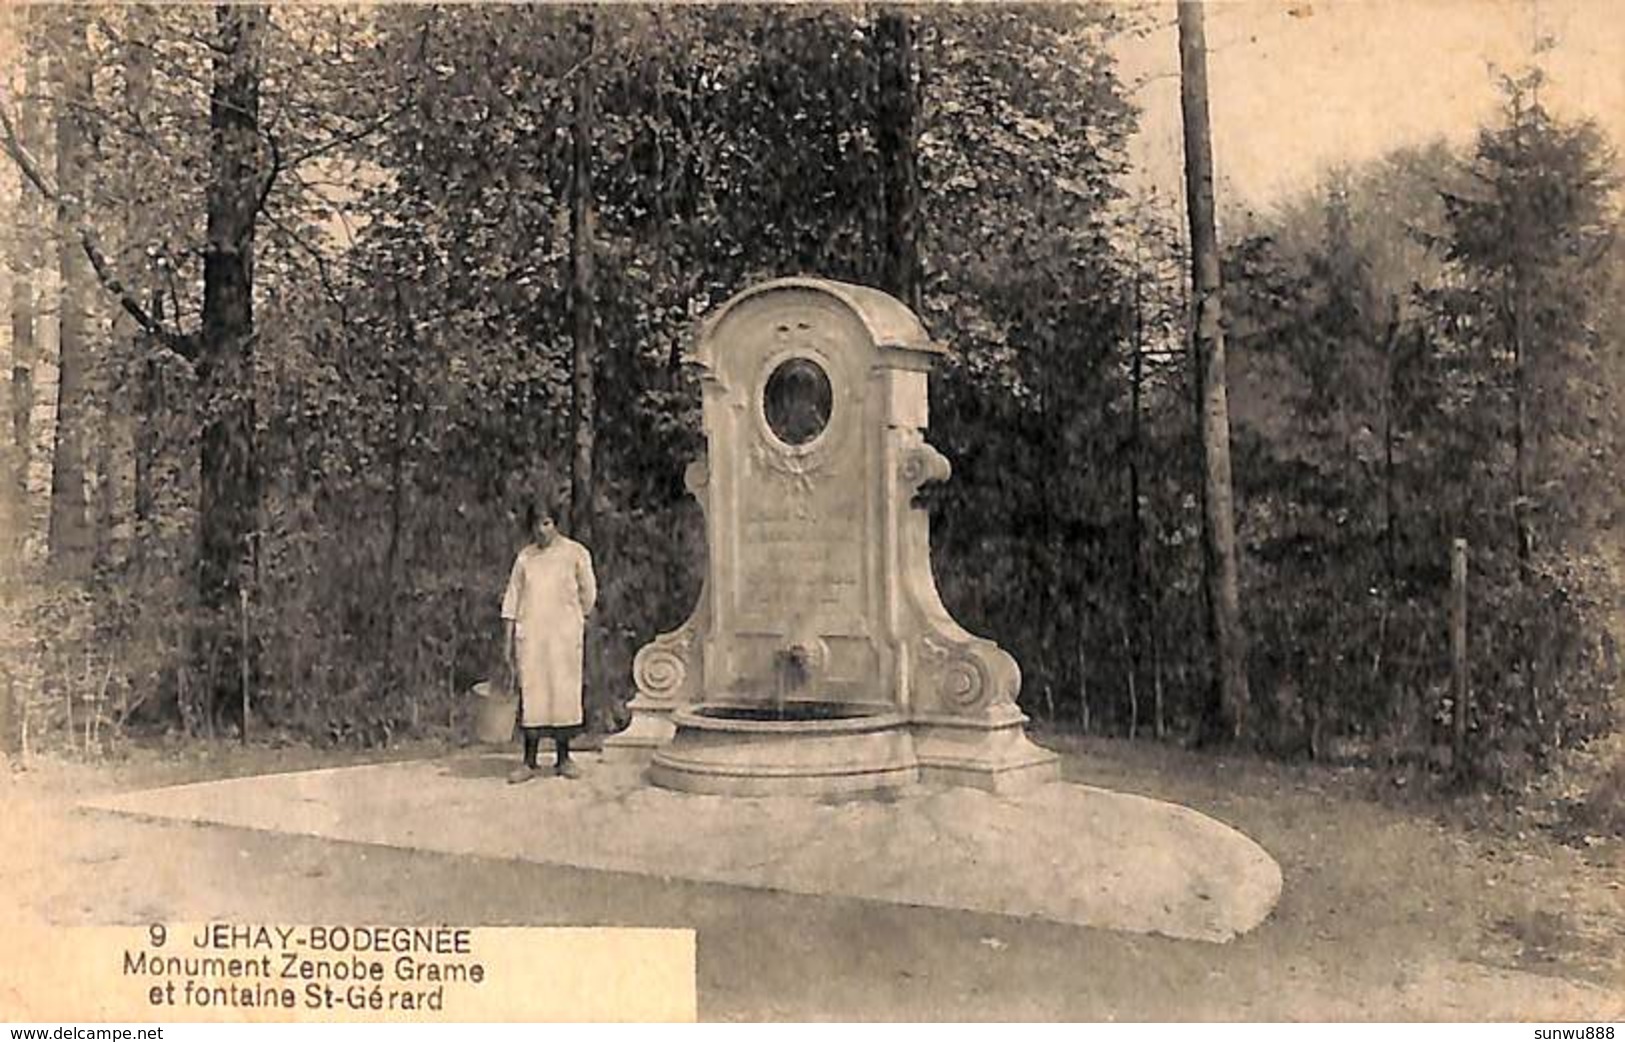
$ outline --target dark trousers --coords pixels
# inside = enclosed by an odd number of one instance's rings
[[[569,759],[569,740],[584,729],[581,725],[555,727],[520,727],[524,745],[524,763],[531,767],[536,767],[540,741],[544,737],[551,737],[555,744],[557,760],[562,763]]]

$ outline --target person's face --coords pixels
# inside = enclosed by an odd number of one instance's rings
[[[533,531],[533,536],[536,543],[544,547],[550,544],[557,535],[556,519],[549,514],[542,514],[537,519]]]

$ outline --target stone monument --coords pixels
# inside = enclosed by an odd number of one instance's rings
[[[613,751],[650,755],[650,777],[658,785],[694,792],[752,795],[864,791],[932,781],[1008,791],[1057,778],[1057,758],[1029,741],[1016,700],[1021,678],[1015,660],[995,643],[966,633],[941,604],[930,565],[928,516],[913,500],[921,486],[949,478],[949,462],[926,442],[928,373],[941,348],[903,304],[875,289],[810,278],[786,278],[755,286],[729,300],[705,322],[692,358],[701,371],[707,452],[685,472],[687,486],[704,508],[709,563],[698,605],[683,626],[657,637],[635,655],[631,726],[605,743]]]

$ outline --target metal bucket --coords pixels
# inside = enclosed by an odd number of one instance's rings
[[[519,700],[516,694],[490,681],[483,681],[474,685],[473,692],[477,700],[474,723],[477,741],[488,744],[508,744],[512,742],[518,714]]]

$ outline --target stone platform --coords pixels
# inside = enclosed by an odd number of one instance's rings
[[[651,787],[637,767],[581,758],[586,778],[574,782],[549,776],[517,787],[504,783],[511,756],[472,756],[235,779],[110,796],[85,805],[100,811],[312,836],[337,840],[776,890],[1038,918],[1061,923],[1222,943],[1260,924],[1281,893],[1281,872],[1271,857],[1250,839],[1203,814],[1169,803],[1066,783],[1050,783],[1018,795],[998,795],[973,789],[920,786],[875,799],[747,798],[685,794]]]

